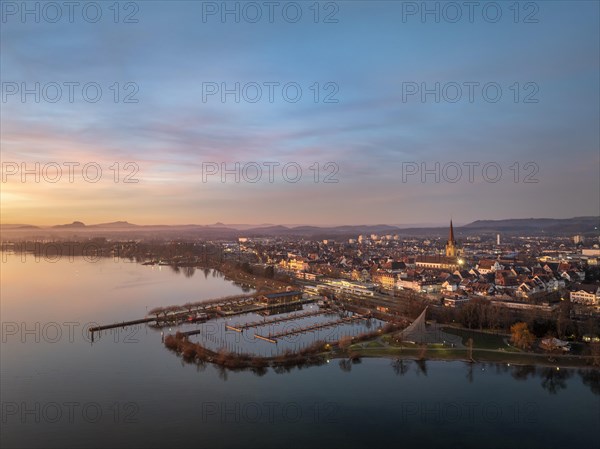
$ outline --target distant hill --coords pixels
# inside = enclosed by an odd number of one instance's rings
[[[139,226],[134,224],[129,223],[126,221],[117,221],[115,222],[103,223],[89,226],[89,227],[98,228],[134,228]]]
[[[510,232],[531,231],[533,230],[544,233],[577,233],[586,233],[600,230],[600,217],[573,217],[575,218],[563,219],[539,218],[517,219],[491,220],[478,220],[462,227],[463,230],[484,230],[490,232],[497,231]]]
[[[24,224],[0,224],[0,229],[4,230],[23,229],[40,229],[40,227],[32,225]]]
[[[75,228],[79,229],[81,228],[85,228],[86,226],[83,222],[77,221],[75,221],[70,224],[68,224],[56,225],[51,228],[58,229],[71,229]]]
[[[313,226],[253,225],[228,225],[219,222],[211,225],[137,225],[124,221],[87,225],[79,221],[73,223],[46,227],[41,227],[24,224],[1,224],[2,234],[11,237],[32,235],[64,236],[74,232],[92,237],[136,238],[141,237],[163,238],[222,239],[236,239],[240,237],[302,237],[316,240],[331,239],[340,241],[364,235],[379,234],[377,235],[396,234],[402,237],[435,237],[446,238],[449,226],[431,227],[413,227],[407,228],[382,224],[374,225],[351,225],[327,227]],[[493,220],[478,220],[463,226],[455,226],[455,233],[458,238],[474,235],[497,233],[519,235],[573,235],[578,234],[597,236],[600,231],[600,217],[576,217],[567,219],[537,218]]]
[[[293,229],[280,225],[274,225],[270,226],[257,228],[250,228],[245,230],[245,233],[249,235],[289,235],[294,233]]]

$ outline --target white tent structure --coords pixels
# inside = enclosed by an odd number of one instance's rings
[[[426,323],[426,318],[427,306],[423,311],[407,328],[400,332],[400,335],[403,341],[418,344],[442,343],[447,344],[452,344],[452,347],[464,348],[461,337],[457,335],[449,334],[443,331],[435,324],[428,327]]]
[[[425,318],[427,309],[427,306],[420,315],[405,329],[400,333],[402,340],[409,342],[416,343],[425,343],[429,342],[428,335]]]

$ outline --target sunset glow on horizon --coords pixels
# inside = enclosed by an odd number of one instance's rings
[[[47,226],[79,220],[87,224],[122,221],[139,224],[290,223],[314,225],[444,223],[450,215],[463,224],[477,219],[600,216],[599,142],[598,127],[600,120],[598,2],[545,2],[536,23],[515,23],[508,9],[496,24],[484,20],[425,23],[402,10],[401,2],[341,2],[335,23],[323,23],[324,9],[317,24],[308,9],[297,23],[274,19],[273,23],[224,20],[203,10],[202,2],[153,2],[140,2],[137,23],[114,23],[109,16],[95,24],[80,20],[53,23],[16,20],[5,13],[0,33],[2,90],[0,143],[2,151],[1,222]],[[502,96],[496,101],[493,93],[499,86]],[[94,102],[98,85],[103,95]]]

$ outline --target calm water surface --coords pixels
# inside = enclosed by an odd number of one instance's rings
[[[499,448],[600,447],[600,382],[597,374],[552,368],[526,368],[503,365],[468,365],[461,362],[393,363],[389,360],[373,359],[357,364],[342,364],[336,359],[322,366],[280,373],[225,372],[214,367],[185,364],[162,345],[160,331],[146,326],[105,333],[92,344],[84,330],[93,322],[104,323],[141,318],[154,307],[242,293],[241,289],[213,271],[175,272],[168,267],[152,267],[108,259],[93,263],[80,259],[51,262],[5,255],[1,267],[1,297],[2,343],[0,356],[2,416],[1,447],[8,447],[331,447],[458,447]]]

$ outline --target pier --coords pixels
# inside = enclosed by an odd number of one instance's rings
[[[179,313],[156,317],[148,317],[136,320],[119,322],[111,324],[92,327],[88,330],[92,333],[104,330],[125,327],[132,325],[151,323],[156,323],[156,325],[165,325],[173,323],[183,322],[189,319],[190,316],[194,315],[193,313],[183,312],[177,312]]]
[[[291,321],[304,318],[333,313],[319,310],[317,311],[311,311],[303,313],[282,317],[272,319],[268,320],[257,321],[249,323],[244,324],[226,325],[226,329],[235,331],[240,332],[255,327],[259,327],[286,321]]]
[[[186,306],[175,306],[163,308],[158,308],[150,313],[156,316],[127,321],[123,321],[111,324],[95,326],[88,329],[94,342],[94,332],[148,323],[156,323],[156,326],[182,323],[188,321],[196,321],[194,318],[198,312],[206,313],[209,317],[217,315],[224,317],[277,309],[286,307],[314,302],[314,298],[302,299],[302,293],[298,291],[291,291],[260,295],[242,295],[217,299]],[[276,298],[283,298],[282,302],[273,303],[268,301]],[[236,310],[222,310],[223,307],[230,308],[240,307]],[[294,299],[290,301],[285,300],[289,297]],[[262,297],[266,302],[259,302]],[[192,331],[192,335],[199,332]]]
[[[292,335],[303,333],[316,331],[324,328],[336,326],[353,322],[369,318],[362,315],[353,315],[353,316],[344,318],[337,320],[311,325],[305,327],[295,328],[287,331],[283,331],[275,333],[271,333],[266,336],[255,334],[255,337],[273,343],[277,343],[277,339]]]
[[[181,332],[180,333],[180,334],[184,335],[187,337],[192,335],[196,335],[201,333],[202,331],[202,329],[198,329],[196,330]]]
[[[307,300],[302,300],[302,291],[287,291],[281,292],[262,294],[257,293],[232,296],[223,298],[205,300],[180,306],[160,307],[153,309],[149,314],[164,315],[168,313],[215,312],[225,316],[231,314],[237,313],[237,311],[223,311],[222,308],[227,308],[242,307],[254,304],[258,304],[266,302],[271,307],[288,305],[302,303],[301,301],[311,302],[315,299]],[[270,302],[281,297],[281,302],[276,303]]]
[[[93,342],[95,333],[107,330],[119,328],[125,328],[128,326],[132,326],[141,324],[154,323],[158,326],[176,322],[184,322],[189,315],[190,314],[180,313],[175,315],[171,315],[164,317],[148,317],[140,319],[128,321],[119,322],[111,324],[92,327],[89,330],[92,342]]]
[[[313,298],[308,298],[299,300],[282,303],[270,304],[253,307],[246,308],[241,310],[229,311],[218,310],[215,312],[221,316],[226,317],[251,313],[269,310],[274,310],[291,306],[296,305],[301,305],[314,302],[316,300]]]
[[[133,325],[142,324],[151,322],[156,321],[156,318],[144,318],[139,320],[127,321],[106,325],[93,327],[88,330],[93,333],[100,331],[105,330]]]

